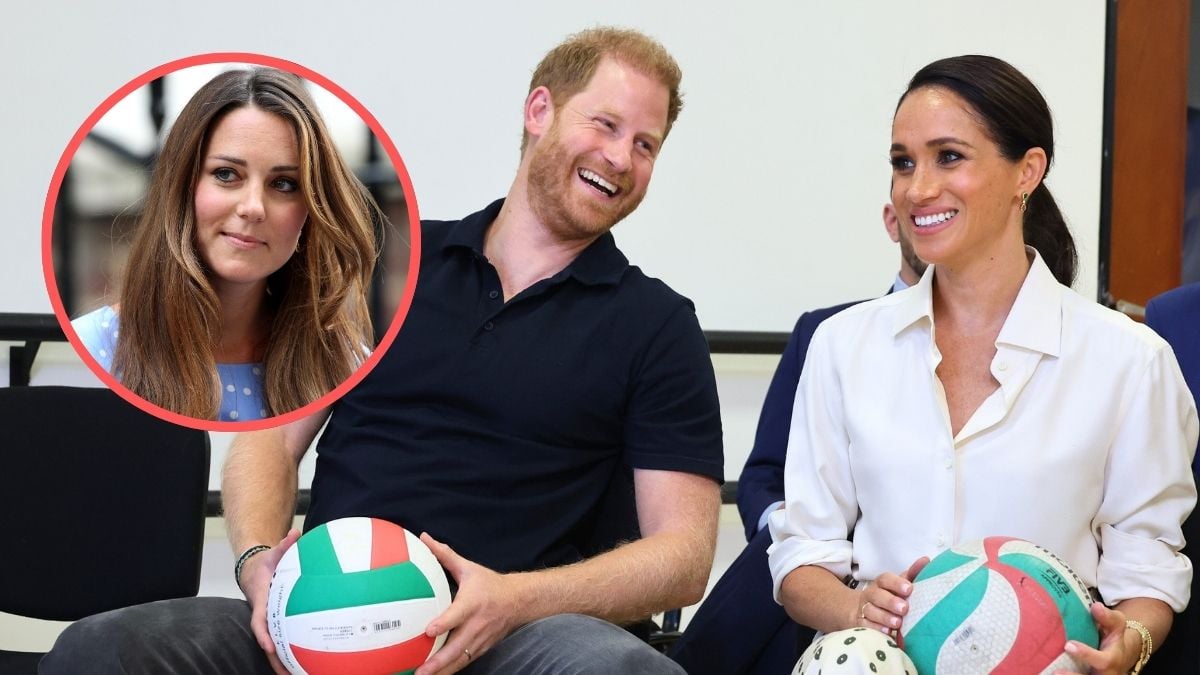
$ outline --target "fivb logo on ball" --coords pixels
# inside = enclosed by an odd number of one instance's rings
[[[280,660],[289,671],[298,675],[390,673],[409,672],[421,664],[440,646],[446,637],[430,638],[424,634],[425,626],[449,606],[450,594],[445,574],[430,550],[411,533],[394,524],[373,518],[344,518],[327,523],[306,533],[281,559],[271,583],[267,608],[268,626]]]
[[[977,673],[1019,674],[1052,672],[1058,669],[1087,673],[1087,669],[1063,651],[1068,639],[1097,647],[1099,635],[1089,609],[1091,598],[1086,586],[1065,563],[1043,548],[1026,541],[1008,537],[991,537],[948,549],[933,559],[916,578],[902,629],[903,647],[921,673],[973,675]]]

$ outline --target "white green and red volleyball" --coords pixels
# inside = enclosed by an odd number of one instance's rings
[[[1063,651],[1068,640],[1075,640],[1096,647],[1100,638],[1089,609],[1091,598],[1086,586],[1064,562],[1045,549],[1027,541],[1009,537],[990,537],[950,548],[934,558],[916,578],[901,632],[903,648],[922,675],[974,675],[982,672],[1003,675],[1046,673],[1060,669],[1087,673],[1087,668]]]
[[[451,601],[447,576],[430,550],[418,538],[398,525],[376,518],[356,517],[333,520],[306,533],[284,554],[274,574],[268,594],[267,617],[269,630],[281,662],[294,675],[371,675],[411,672],[422,663],[444,643],[445,635],[430,639],[424,632],[428,622],[445,610]]]

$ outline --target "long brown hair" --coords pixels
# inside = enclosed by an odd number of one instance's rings
[[[309,212],[296,254],[267,280],[270,327],[264,355],[264,398],[269,417],[309,404],[344,381],[365,358],[364,350],[375,345],[365,295],[377,256],[375,227],[382,233],[386,221],[380,209],[342,159],[300,77],[267,67],[221,73],[199,89],[182,110],[163,144],[133,239],[120,294],[120,331],[112,370],[125,387],[158,406],[195,418],[216,419],[221,398],[214,351],[222,333],[221,307],[204,264],[195,250],[194,188],[200,175],[208,135],[230,110],[250,105],[285,119],[295,131],[300,155],[300,187]]]

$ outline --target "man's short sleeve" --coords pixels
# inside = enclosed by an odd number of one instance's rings
[[[707,344],[691,306],[685,300],[666,319],[650,339],[635,369],[626,421],[625,444],[629,464],[634,468],[681,471],[709,476],[719,482],[723,481],[722,429],[714,373]]]

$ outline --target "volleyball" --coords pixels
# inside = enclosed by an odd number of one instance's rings
[[[1084,673],[1089,669],[1063,651],[1068,639],[1097,647],[1100,637],[1089,610],[1091,598],[1086,586],[1065,563],[1045,549],[1027,541],[1009,537],[990,537],[948,549],[932,559],[916,578],[901,631],[903,648],[923,675],[1025,674],[1053,672],[1058,669]]]
[[[375,518],[355,517],[331,521],[309,531],[284,553],[271,581],[266,612],[269,630],[281,663],[294,675],[371,675],[409,671],[419,666],[442,645],[445,635],[430,639],[424,632],[428,622],[443,612],[450,604],[449,586],[445,573],[430,550],[418,538],[398,525]]]
[[[841,673],[848,675],[917,675],[917,669],[909,657],[901,650],[893,639],[873,629],[857,627],[823,635],[815,640],[804,653],[793,671],[793,675],[833,675]]]

